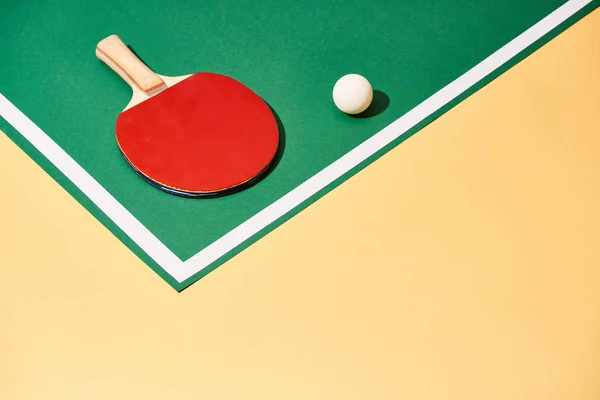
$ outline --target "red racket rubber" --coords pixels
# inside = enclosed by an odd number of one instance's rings
[[[202,72],[180,77],[167,77],[156,74],[141,62],[115,34],[98,43],[96,55],[129,83],[133,91],[132,100],[123,112],[118,115],[116,123],[116,138],[122,154],[134,170],[146,181],[166,192],[190,197],[211,196],[228,193],[252,183],[266,171],[276,156],[279,140],[278,126],[270,107],[254,92],[235,79],[216,73]]]

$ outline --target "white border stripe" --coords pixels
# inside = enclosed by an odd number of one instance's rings
[[[183,262],[146,228],[90,175],[47,135],[4,97],[0,93],[0,115],[27,139],[76,185],[111,219],[169,274],[180,283],[208,266],[283,216],[327,186],[442,108],[462,94],[593,1],[594,0],[571,0],[566,3],[483,61],[400,118],[291,191],[246,221],[187,260]]]

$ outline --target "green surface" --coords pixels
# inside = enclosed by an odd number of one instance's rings
[[[566,2],[562,0],[477,0],[334,1],[298,0],[264,1],[247,0],[193,1],[123,1],[5,0],[0,7],[0,91],[34,121],[180,258],[184,261],[364,141]],[[121,157],[114,138],[114,120],[131,98],[131,90],[118,76],[94,56],[96,42],[115,32],[154,70],[165,75],[181,75],[199,71],[212,71],[230,75],[249,86],[270,104],[284,126],[284,150],[278,166],[262,181],[248,190],[222,198],[198,200],[178,198],[156,190],[136,176]],[[336,110],[330,97],[334,82],[346,73],[359,73],[369,78],[374,88],[386,94],[390,105],[380,114],[367,118],[352,118]],[[193,282],[197,276],[180,285],[167,276],[63,176],[3,120],[0,127],[104,223],[177,289]],[[598,6],[598,1],[585,9],[585,13]]]

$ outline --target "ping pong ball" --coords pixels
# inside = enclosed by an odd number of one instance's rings
[[[373,94],[372,86],[367,79],[360,75],[356,74],[348,74],[339,79],[334,86],[333,91],[333,100],[338,109],[347,114],[358,114],[366,110],[372,102]]]

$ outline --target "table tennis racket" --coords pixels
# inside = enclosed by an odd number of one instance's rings
[[[96,55],[130,85],[133,91],[132,99],[116,119],[116,139],[121,152],[134,171],[147,182],[166,192],[187,197],[208,197],[230,193],[251,184],[267,171],[276,156],[279,140],[278,126],[270,107],[253,91],[235,79],[218,73],[200,72],[185,76],[171,77],[156,74],[134,55],[117,35],[112,35],[99,42],[96,48]]]

